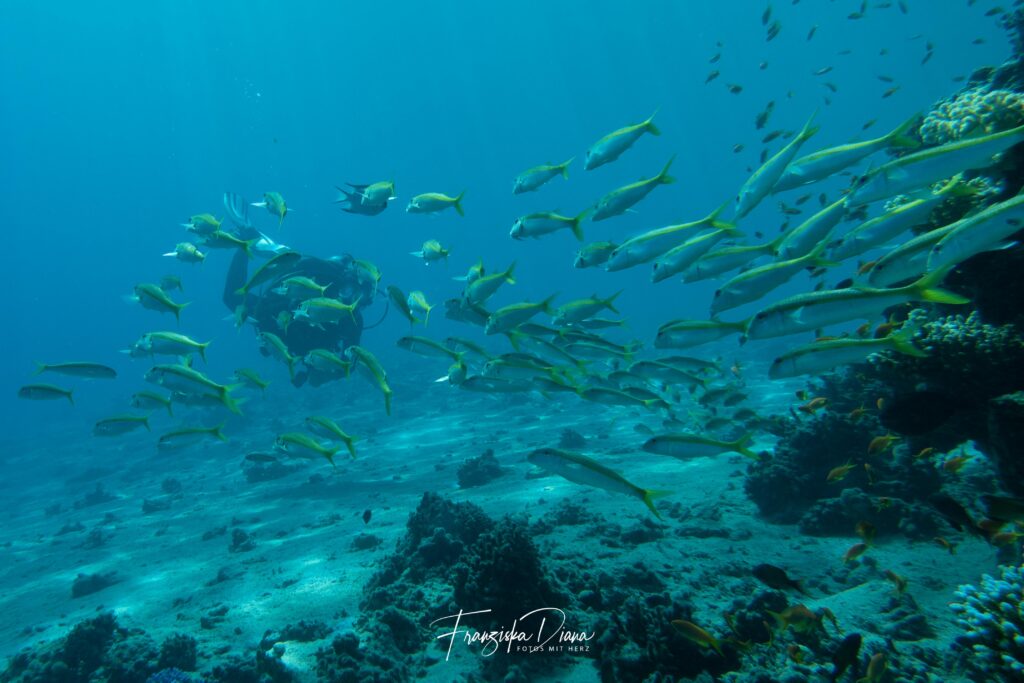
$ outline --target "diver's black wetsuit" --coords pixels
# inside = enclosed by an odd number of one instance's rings
[[[370,304],[373,296],[372,285],[360,280],[353,259],[347,255],[335,260],[325,260],[314,257],[304,257],[290,270],[260,286],[260,293],[249,292],[244,297],[236,292],[246,283],[249,258],[244,251],[238,249],[231,263],[225,282],[223,301],[230,310],[236,311],[239,305],[245,304],[246,315],[253,320],[258,331],[271,332],[279,336],[293,355],[300,357],[315,349],[324,349],[339,353],[349,346],[358,344],[363,330],[363,318],[360,309]],[[324,296],[339,299],[349,303],[361,296],[359,306],[354,312],[354,321],[346,317],[335,323],[324,323],[320,326],[309,325],[300,320],[292,320],[285,329],[279,324],[278,317],[284,312],[291,313],[296,305],[285,296],[274,291],[287,277],[302,275],[327,286]],[[296,375],[292,382],[298,387],[308,379],[315,387],[331,378],[308,370]]]

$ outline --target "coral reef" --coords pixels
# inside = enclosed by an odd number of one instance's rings
[[[985,680],[1009,682],[1024,680],[1024,614],[1021,607],[1024,594],[1024,566],[1001,568],[1000,578],[983,575],[980,586],[961,585],[956,593],[957,600],[949,605],[958,616],[958,621],[965,632],[956,639],[956,646],[961,649],[961,663]]]
[[[457,471],[458,484],[460,488],[469,488],[484,485],[498,478],[504,474],[505,470],[496,458],[492,449],[488,449],[479,456],[464,461]]]
[[[97,592],[117,583],[121,580],[118,576],[116,571],[91,574],[79,574],[72,583],[71,592],[72,599],[86,596]]]
[[[422,675],[433,659],[424,653],[436,628],[430,623],[441,616],[464,610],[488,609],[492,611],[476,618],[471,627],[478,630],[508,628],[530,606],[563,607],[569,600],[544,567],[525,521],[507,517],[495,523],[478,507],[469,503],[454,503],[427,492],[407,523],[406,533],[399,542],[394,554],[382,560],[381,568],[365,586],[361,608],[365,615],[355,624],[362,633],[340,633],[328,648],[318,651],[318,670],[332,681],[363,680],[352,676],[370,671],[380,680],[404,680],[414,675]],[[540,665],[541,657],[524,658],[496,657],[480,659],[489,679]]]
[[[936,104],[925,118],[920,128],[920,136],[926,145],[939,145],[957,141],[972,134],[1001,132],[1024,123],[1024,95],[1007,89],[992,89],[990,85],[984,84],[963,90]]]

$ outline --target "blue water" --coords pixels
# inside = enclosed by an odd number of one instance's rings
[[[513,220],[526,212],[559,208],[574,214],[614,187],[655,174],[673,153],[678,184],[660,188],[632,214],[585,227],[588,240],[620,238],[659,225],[695,219],[732,196],[758,158],[760,136],[775,128],[797,129],[817,108],[821,144],[857,138],[866,119],[879,119],[869,133],[880,134],[955,88],[950,78],[1004,59],[1009,48],[994,20],[963,2],[911,2],[909,15],[879,9],[857,23],[845,18],[857,2],[775,3],[783,34],[766,44],[759,9],[746,2],[649,2],[635,8],[619,2],[401,3],[359,5],[199,2],[114,3],[89,11],[78,3],[17,3],[0,29],[0,149],[5,235],[0,281],[8,297],[2,404],[12,436],[32,436],[54,416],[12,396],[38,360],[95,359],[130,367],[112,354],[155,325],[156,314],[123,303],[133,284],[173,272],[183,276],[189,308],[182,331],[215,340],[222,354],[252,356],[251,338],[225,325],[219,295],[228,254],[215,252],[203,266],[187,267],[160,256],[185,235],[178,226],[194,213],[223,214],[219,197],[227,189],[256,201],[265,190],[279,190],[295,211],[279,231],[272,216],[251,210],[257,225],[294,248],[322,256],[346,251],[379,264],[387,283],[422,290],[437,303],[458,293],[450,278],[481,257],[494,270],[515,258],[521,278],[514,296],[526,300],[559,291],[566,298],[626,289],[621,301],[634,330],[647,339],[665,319],[703,316],[710,286],[646,285],[646,268],[614,274],[572,271],[575,243],[568,234],[518,243],[507,238]],[[583,173],[582,154],[600,136],[656,111],[662,137],[644,139],[614,164]],[[335,209],[333,184],[395,178],[399,199],[380,217],[349,216]],[[428,190],[455,193],[465,189],[467,217],[403,215],[406,199]],[[554,181],[535,194],[512,196],[511,180],[527,167],[576,157],[569,182]],[[90,386],[81,410],[60,417],[86,425],[117,402],[121,387]],[[433,237],[453,249],[449,267],[424,267],[406,254]],[[385,357],[405,324],[394,316],[364,341]],[[747,220],[771,235],[779,221],[770,201]],[[753,117],[771,99],[778,103],[766,130],[753,130]],[[880,72],[892,76],[903,89],[884,101]],[[824,106],[822,79],[839,85],[831,106]],[[935,43],[935,57],[920,67],[926,39]],[[712,67],[724,74],[708,87],[702,84]],[[831,64],[836,71],[816,78],[811,71]],[[725,82],[744,85],[738,97],[726,91]],[[720,64],[707,63],[720,50]]]
[[[651,341],[658,326],[673,318],[705,318],[715,283],[650,285],[647,266],[617,273],[572,269],[577,243],[568,232],[517,243],[507,235],[516,216],[555,208],[573,216],[612,189],[658,172],[673,154],[676,183],[657,189],[630,214],[583,226],[588,241],[620,240],[649,228],[700,218],[734,195],[759,160],[760,138],[773,129],[797,130],[817,111],[815,148],[880,135],[961,87],[953,79],[1007,58],[1009,43],[984,2],[906,0],[910,11],[871,9],[860,22],[847,19],[861,4],[850,0],[772,3],[783,32],[768,43],[760,19],[763,4],[737,0],[430,2],[349,3],[187,2],[164,0],[146,3],[7,2],[0,28],[0,204],[3,218],[0,283],[4,298],[0,445],[9,453],[46,448],[49,439],[87,438],[95,420],[125,410],[148,365],[118,353],[147,330],[175,329],[212,344],[207,373],[225,379],[237,366],[254,366],[275,384],[270,400],[283,407],[304,391],[290,386],[284,366],[259,355],[251,328],[236,331],[220,298],[230,253],[214,250],[203,265],[191,266],[161,256],[187,237],[180,224],[199,212],[223,217],[221,193],[232,190],[255,202],[267,191],[279,191],[293,211],[281,225],[261,208],[249,209],[257,227],[287,246],[321,258],[347,252],[378,264],[386,284],[422,291],[438,306],[425,333],[434,338],[480,335],[443,318],[443,300],[458,296],[461,286],[453,280],[481,257],[492,273],[516,260],[518,284],[498,296],[502,304],[559,294],[559,301],[624,290],[618,304],[630,327],[615,338]],[[91,360],[118,368],[117,382],[60,382],[75,385],[76,406],[17,400],[17,387],[31,381],[35,361]],[[409,325],[393,312],[361,340],[394,373],[443,374],[443,367],[394,348]],[[587,147],[610,131],[655,113],[661,137],[646,136],[614,163],[586,173],[581,165]],[[181,276],[186,290],[171,296],[190,303],[178,328],[170,318],[122,301],[137,282],[155,282],[169,272]],[[342,213],[334,203],[336,185],[394,179],[399,199],[376,218]],[[403,208],[413,194],[464,191],[466,217],[408,215]],[[557,177],[537,192],[514,197],[511,181],[528,167],[574,157],[568,182]],[[743,231],[774,237],[781,222],[776,200],[768,199],[742,223]],[[427,267],[408,254],[433,237],[452,250],[449,261]],[[749,358],[768,362],[780,346],[773,342],[741,350]],[[754,118],[770,99],[777,105],[765,130],[754,130]],[[834,197],[849,179],[838,178],[808,190]],[[346,397],[366,394],[367,384],[338,388],[342,415]],[[369,324],[385,312],[382,297],[364,313]],[[901,89],[889,99],[879,75],[890,76]],[[110,465],[103,443],[89,451],[98,464]],[[773,297],[807,289],[803,275]],[[411,390],[394,400],[409,404],[425,398]],[[714,353],[741,353],[732,340]],[[712,68],[723,74],[709,86],[703,83]],[[727,83],[742,84],[742,94],[730,94]],[[929,41],[935,57],[921,65]]]

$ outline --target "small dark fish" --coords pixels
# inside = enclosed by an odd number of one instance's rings
[[[762,14],[761,18],[761,22],[763,26],[767,26],[771,19],[772,13],[772,8],[770,4],[766,6],[766,7]]]
[[[931,51],[928,51],[925,55],[921,62],[921,65],[923,65],[930,61],[935,52]]]
[[[744,147],[745,146],[741,143],[737,143],[733,148],[733,153],[739,153],[743,151]]]
[[[372,513],[370,509],[366,509],[363,514],[362,517],[364,524],[368,524],[369,523],[371,519]]]
[[[971,533],[980,534],[976,523],[965,508],[950,496],[944,493],[938,493],[929,497],[928,501],[937,512],[958,531],[967,531]]]
[[[740,94],[744,88],[740,85],[736,84],[727,84],[727,87],[730,93],[736,95]]]
[[[867,130],[873,126],[877,121],[877,119],[872,119],[863,124],[862,129],[866,131]]]
[[[752,572],[754,577],[770,588],[778,590],[795,590],[803,595],[807,595],[799,582],[790,578],[784,569],[773,565],[764,563],[754,567]]]
[[[765,135],[762,141],[763,144],[767,144],[776,139],[782,135],[783,131],[779,130],[774,130]]]
[[[882,48],[879,52],[879,56],[886,56],[889,54],[889,50],[886,48]]]
[[[805,203],[811,198],[811,194],[807,194],[797,198],[795,201],[795,206],[800,206]]]
[[[960,83],[965,81],[966,79],[965,77],[961,75],[962,76],[958,76],[951,78],[952,82],[956,83]]]
[[[806,40],[809,41],[813,38],[818,27],[817,25],[813,25],[809,31]]]
[[[705,85],[710,83],[720,76],[720,72],[717,70],[712,70],[708,75],[705,81]]]
[[[266,463],[275,462],[279,459],[273,455],[265,453],[254,452],[246,455],[245,460],[258,463]]]
[[[831,676],[831,681],[834,683],[840,679],[850,666],[856,663],[857,661],[862,642],[862,635],[854,633],[847,636],[840,644],[832,658],[834,666]]]
[[[766,61],[762,61],[759,65],[759,69],[762,70],[766,70],[768,66],[768,62]]]
[[[850,49],[844,49],[840,51],[837,54],[841,56],[847,56],[852,54],[852,50]]]
[[[821,193],[818,197],[819,204],[823,207],[827,205],[828,203],[827,195],[825,193]]]
[[[981,37],[977,37],[979,38],[975,38],[972,42],[973,45],[981,45],[986,43],[985,39]]]
[[[877,78],[881,81],[887,83],[893,83],[894,79],[892,77],[885,75],[878,75]]]
[[[927,41],[926,44],[926,51],[930,51],[928,52],[934,51],[934,45],[931,41]]]
[[[859,20],[864,18],[864,14],[861,12],[854,12],[849,14],[847,18],[850,20]]]
[[[823,85],[833,93],[836,93],[838,90],[837,86],[834,83],[830,82],[825,82]]]
[[[899,0],[898,3],[897,3],[900,9],[903,14],[908,14],[908,7],[905,1],[903,0]]]
[[[998,14],[1005,14],[1005,10],[1001,7],[997,6],[990,9],[986,12],[984,16],[989,17],[994,16]]]
[[[837,283],[834,288],[837,289],[845,289],[851,287],[853,284],[853,278],[845,278]]]
[[[770,42],[776,37],[777,37],[781,30],[781,23],[777,20],[770,25],[768,29],[766,38],[766,42]]]
[[[989,518],[1007,522],[1013,522],[1024,521],[1024,499],[998,496],[986,494],[981,496],[981,500],[985,507]]]
[[[833,66],[826,66],[815,71],[812,75],[817,76],[825,75],[833,70]]]
[[[826,95],[823,99],[823,100],[826,106],[831,106],[832,102],[831,98],[827,96]]]
[[[757,130],[763,129],[772,113],[775,105],[774,101],[769,101],[764,110],[756,115],[755,120],[755,125]]]
[[[900,90],[900,86],[895,86],[885,91],[882,95],[882,99],[886,99],[890,97]]]
[[[716,53],[709,61],[709,63],[713,64],[718,62],[719,61],[721,57],[721,53]]]
[[[761,152],[759,159],[761,164],[764,164],[768,157],[768,150],[764,148]]]

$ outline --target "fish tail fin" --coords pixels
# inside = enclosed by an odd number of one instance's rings
[[[291,380],[294,380],[295,375],[294,374],[294,366],[296,358],[293,356],[288,356],[286,361],[288,368],[289,375]]]
[[[183,308],[187,306],[191,302],[185,302],[187,303],[177,304],[173,305],[173,309],[176,321],[180,323],[180,313]]]
[[[660,110],[660,106],[643,124],[645,131],[655,136],[660,136],[661,132],[659,128],[652,122],[654,118]]]
[[[239,406],[239,404],[230,394],[228,390],[226,390],[222,393],[221,402],[233,413],[239,415],[243,414]]]
[[[254,258],[253,248],[259,241],[259,239],[252,239],[244,242],[243,248],[248,258],[250,259]]]
[[[37,375],[43,373],[47,368],[46,364],[41,362],[36,361],[36,367],[35,372],[32,374]]]
[[[548,315],[553,315],[554,313],[553,309],[551,308],[551,304],[554,300],[560,293],[555,293],[544,299],[541,303],[541,311]]]
[[[205,355],[206,348],[209,346],[210,342],[205,342],[207,343],[202,343],[198,345],[198,353],[200,357],[203,361],[205,363],[207,359]]]
[[[913,340],[919,329],[918,325],[907,321],[900,329],[889,335],[894,350],[900,353],[916,357],[926,357],[929,355],[918,348],[913,344]]]
[[[571,230],[578,241],[583,242],[584,236],[581,224],[586,215],[589,213],[589,209],[585,209],[572,219]]]
[[[68,390],[66,394],[66,397],[73,408],[75,405],[73,398],[73,390]]]
[[[978,194],[979,190],[963,181],[963,173],[961,172],[951,178],[936,194],[941,195],[948,193],[955,197],[966,197]]]
[[[642,489],[642,499],[644,503],[659,520],[664,518],[662,517],[654,505],[654,500],[673,494],[673,491],[665,490],[652,490]]]
[[[226,423],[222,422],[211,429],[211,434],[219,440],[223,442],[227,442],[228,438],[222,431]]]
[[[754,436],[754,432],[748,432],[735,441],[730,445],[734,447],[735,451],[746,457],[756,461],[760,461],[761,457],[747,446],[753,441]]]
[[[788,623],[786,619],[781,613],[775,612],[768,610],[768,614],[773,618],[777,626],[781,631],[785,631],[788,626]]]
[[[516,284],[516,281],[514,277],[514,270],[516,266],[516,261],[513,261],[510,265],[505,272],[504,277],[506,284]]]
[[[461,202],[466,192],[464,189],[454,200],[453,205],[456,211],[460,216],[465,216],[464,211],[462,207]]]
[[[147,431],[151,432],[152,431],[149,423],[148,416],[144,416],[142,419],[142,422]]]
[[[347,449],[352,459],[356,459],[357,456],[356,451],[354,444],[356,440],[356,437],[350,437],[344,440]]]
[[[890,147],[905,149],[914,149],[921,146],[921,141],[907,135],[915,126],[920,121],[921,117],[919,113],[916,113],[906,120],[885,136],[886,144]]]
[[[614,307],[613,303],[618,296],[621,295],[624,290],[620,290],[607,299],[603,302],[606,307],[611,311],[617,314],[621,313]]]
[[[802,141],[806,141],[819,131],[819,127],[812,125],[817,114],[817,110],[814,111],[799,133],[798,138]]]
[[[719,220],[719,217],[722,213],[731,203],[731,201],[726,201],[710,213],[702,222],[714,228],[726,230],[735,230],[736,226],[732,223]]]
[[[670,184],[675,182],[675,178],[667,173],[676,157],[674,154],[665,165],[658,176],[658,182],[661,184]]]
[[[423,324],[425,327],[428,326],[429,320],[429,316],[431,311],[434,306],[429,306],[426,311],[425,318],[424,316]]]
[[[558,166],[561,170],[561,174],[564,179],[569,179],[568,169],[569,165],[574,161],[575,157],[572,157]]]
[[[970,299],[938,287],[953,266],[951,265],[927,273],[908,287],[918,293],[922,300],[934,303],[961,305],[969,303]]]
[[[384,393],[385,407],[386,411],[386,415],[391,416],[391,404],[393,392],[390,389]]]

